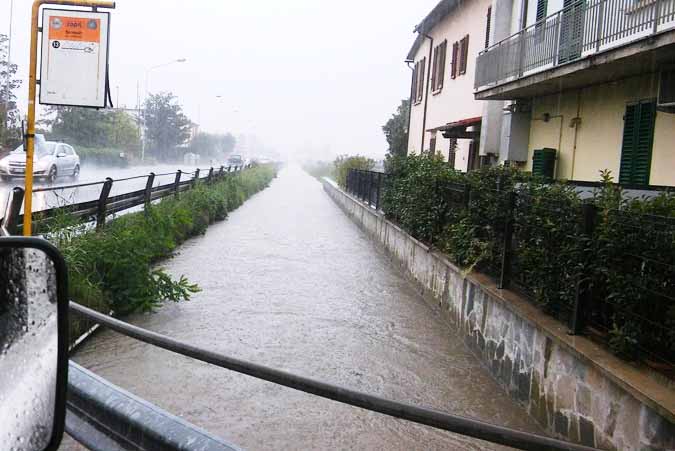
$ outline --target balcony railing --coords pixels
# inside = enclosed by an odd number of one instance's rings
[[[675,0],[578,0],[573,4],[543,19],[481,52],[477,59],[475,89],[484,88],[510,81],[566,63],[670,29],[675,28]]]

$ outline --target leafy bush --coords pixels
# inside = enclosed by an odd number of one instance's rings
[[[120,167],[124,167],[128,166],[128,159],[120,156],[124,151],[120,149],[108,148],[93,148],[76,146],[76,151],[80,158],[81,164]]]
[[[210,223],[224,219],[229,211],[239,206],[246,198],[266,187],[275,175],[274,168],[263,166],[251,169],[210,185],[202,184],[176,198],[166,198],[142,212],[123,215],[108,223],[102,231],[93,231],[86,225],[69,223],[67,217],[61,218],[46,236],[62,251],[69,267],[71,299],[77,302],[107,313],[111,309],[121,315],[139,311],[151,311],[167,300],[175,301],[188,300],[199,288],[182,276],[175,280],[162,269],[154,267],[158,261],[169,256],[181,242],[204,232]],[[76,337],[84,331],[84,325],[76,323],[72,336]]]
[[[314,177],[318,179],[325,177],[335,178],[335,166],[333,162],[317,161],[312,162],[308,162],[302,165],[302,168],[309,174]]]
[[[334,173],[335,180],[343,189],[346,185],[346,179],[347,175],[351,169],[368,170],[374,169],[375,161],[366,157],[357,155],[353,156],[341,155],[336,158],[333,164],[335,168]]]
[[[507,222],[512,221],[511,275],[513,280],[544,310],[562,320],[569,320],[574,307],[577,285],[581,279],[589,279],[592,292],[592,302],[584,318],[604,336],[612,351],[626,358],[635,358],[642,354],[655,352],[670,362],[675,361],[675,271],[675,195],[666,192],[654,197],[629,198],[612,180],[610,172],[603,172],[603,184],[590,200],[598,217],[589,237],[584,230],[583,201],[575,187],[564,183],[547,183],[529,174],[506,167],[485,168],[464,174],[454,171],[438,156],[412,156],[391,158],[383,200],[384,212],[413,236],[438,247],[460,266],[499,276],[504,252],[504,233]]]

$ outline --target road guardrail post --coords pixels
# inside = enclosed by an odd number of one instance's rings
[[[210,167],[207,179],[207,183],[212,183],[213,179],[214,169],[213,167]]]
[[[175,197],[179,197],[180,183],[181,177],[182,173],[183,172],[179,169],[176,173],[174,184],[174,193]]]
[[[222,178],[224,174],[224,166],[220,166],[219,172],[218,175],[219,178]]]
[[[198,167],[194,173],[194,177],[192,181],[192,186],[193,188],[196,187],[197,183],[198,183],[200,171]]]
[[[145,204],[144,208],[147,209],[149,206],[151,202],[152,187],[153,187],[155,177],[155,173],[151,172],[148,176],[146,183],[145,191],[144,196],[144,204]]]
[[[12,191],[12,195],[10,204],[2,223],[2,227],[11,235],[15,235],[18,231],[20,211],[23,203],[25,192],[23,188],[18,187],[14,187]]]
[[[98,203],[97,213],[96,220],[96,230],[100,230],[105,224],[107,201],[109,195],[113,184],[113,179],[108,177],[102,187]]]

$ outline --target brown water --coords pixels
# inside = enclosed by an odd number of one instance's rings
[[[203,288],[190,302],[166,305],[154,314],[133,316],[132,323],[208,349],[367,392],[523,430],[541,432],[523,409],[510,400],[446,322],[423,299],[389,259],[323,192],[320,183],[295,167],[284,169],[269,188],[246,202],[224,222],[211,226],[206,234],[183,245],[178,255],[164,266],[176,276],[184,274]],[[487,443],[417,425],[326,400],[195,361],[104,330],[85,344],[73,359],[80,364],[128,390],[247,450],[289,449],[448,450],[504,449]],[[61,449],[80,449],[68,440]]]

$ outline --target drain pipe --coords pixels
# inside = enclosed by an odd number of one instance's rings
[[[422,134],[422,140],[420,152],[422,154],[424,151],[424,147],[426,128],[427,109],[428,103],[430,83],[430,76],[432,68],[432,60],[433,42],[433,38],[426,33],[422,33],[422,37],[423,36],[430,41],[429,48],[428,66],[427,71],[427,75],[424,105],[423,121]]]
[[[406,141],[407,143],[405,151],[405,155],[407,156],[410,145],[410,130],[412,111],[414,93],[413,90],[415,74],[414,67],[411,67],[410,63],[414,63],[414,60],[406,60],[405,62],[407,66],[411,71],[411,80],[410,91],[409,104],[408,108],[409,110],[408,119],[406,127],[406,134],[407,136]]]

